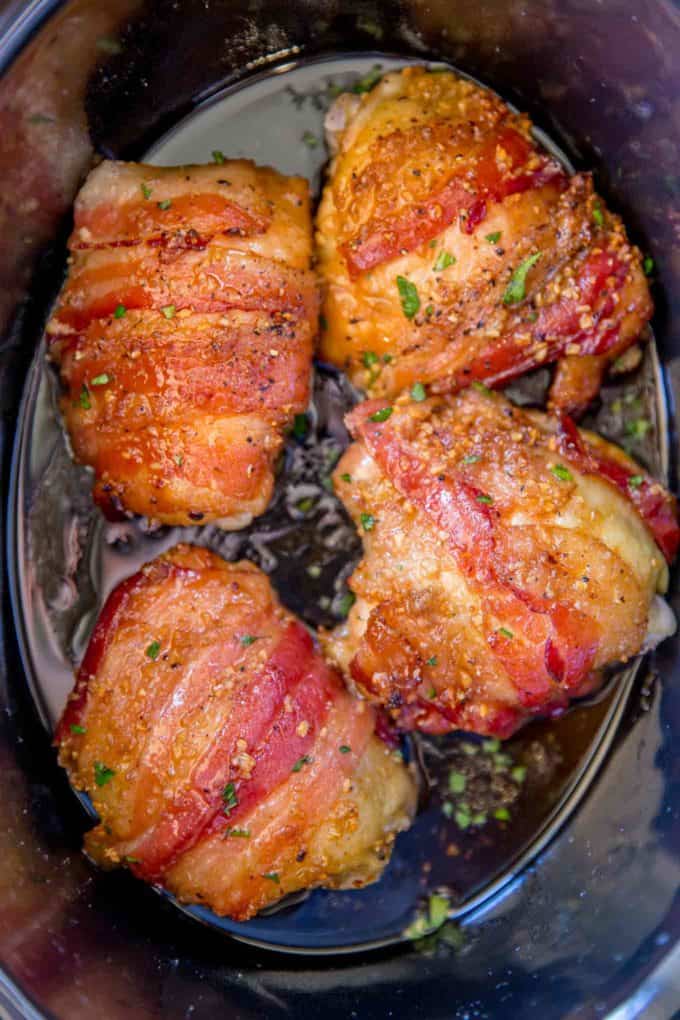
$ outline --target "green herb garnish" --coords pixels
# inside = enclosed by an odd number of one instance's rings
[[[225,832],[225,838],[231,837],[244,838],[250,838],[251,834],[250,830],[245,828],[228,828]]]
[[[466,465],[470,465],[476,463],[481,459],[479,455],[471,454],[472,455],[467,455],[463,458],[462,462]]]
[[[101,762],[96,761],[94,764],[94,774],[95,782],[98,787],[102,787],[109,783],[116,773],[115,770],[108,767]]]
[[[651,422],[646,419],[637,419],[626,423],[625,433],[635,439],[643,439],[651,428]]]
[[[303,142],[308,148],[313,149],[317,147],[319,143],[318,139],[313,133],[309,131],[305,131],[302,137]]]
[[[503,295],[503,304],[508,305],[515,304],[523,300],[526,292],[525,288],[526,280],[529,271],[538,261],[543,253],[537,252],[524,260],[515,271]]]
[[[503,807],[499,807],[494,810],[493,814],[494,818],[500,821],[510,821],[510,814],[507,808]]]
[[[555,464],[550,469],[552,474],[561,481],[567,481],[565,482],[573,481],[573,477],[568,468],[561,464]]]
[[[351,752],[351,747],[347,745],[340,745],[339,748],[339,752],[343,754],[347,754]]]
[[[145,200],[147,200],[151,197],[152,189],[143,181],[140,186],[141,192]]]
[[[501,237],[501,230],[496,232],[490,233],[485,236],[487,242],[494,245],[498,243]]]
[[[304,755],[298,759],[292,767],[291,772],[296,773],[301,771],[304,766],[311,763],[313,759],[308,755]]]
[[[396,282],[404,315],[409,319],[413,318],[420,308],[420,300],[416,286],[406,278],[402,276],[396,276]]]
[[[595,223],[599,226],[603,226],[604,222],[604,217],[601,209],[598,203],[594,203],[592,211],[592,218]]]
[[[490,495],[482,493],[479,493],[476,497],[477,502],[487,505],[491,505],[494,501]]]
[[[175,305],[162,306],[161,311],[166,319],[171,319],[174,317],[176,309]]]
[[[91,409],[91,403],[89,391],[87,385],[83,382],[78,399],[74,406],[78,406],[83,409],[87,410]]]
[[[157,202],[157,206],[160,210],[165,211],[171,208],[172,204],[172,200],[166,199],[159,202]]]
[[[654,259],[650,256],[646,256],[643,260],[643,270],[646,276],[650,276],[655,268],[655,264]]]
[[[360,516],[361,525],[364,531],[368,532],[372,531],[375,526],[376,521],[374,516],[371,514],[362,512]]]
[[[280,884],[280,878],[278,873],[274,872],[269,872],[262,875],[263,878],[270,880],[277,884]]]
[[[221,150],[212,150],[212,159],[216,164],[221,165],[225,163],[225,156]]]
[[[253,644],[260,639],[259,636],[251,635],[244,635],[240,638],[240,642],[243,647],[247,647]]]
[[[350,474],[345,472],[340,475],[341,480],[349,484],[349,483],[353,482]]]
[[[86,733],[86,728],[79,724],[70,724],[70,731],[74,734],[78,735],[82,735]]]
[[[236,793],[234,782],[229,782],[224,788],[222,792],[222,798],[224,805],[223,813],[228,816],[235,807],[237,807],[239,802]]]
[[[634,475],[629,477],[628,481],[628,485],[633,488],[637,488],[642,485],[644,480],[642,475]]]
[[[369,421],[377,423],[381,423],[387,420],[391,415],[393,411],[392,406],[387,406],[377,411],[373,414],[369,416]]]
[[[448,781],[449,791],[455,794],[460,794],[464,792],[466,785],[466,778],[464,774],[456,771],[453,771],[449,773]]]
[[[125,306],[120,303],[116,308],[113,314],[114,318],[119,319],[125,316],[127,310]]]
[[[356,82],[352,87],[352,91],[356,94],[362,94],[371,91],[382,78],[382,65],[375,65],[370,71]]]
[[[512,639],[514,636],[513,632],[509,629],[503,626],[498,628],[498,632],[502,635],[508,639]]]
[[[412,387],[410,391],[410,395],[413,400],[417,402],[421,402],[425,400],[427,395],[425,389],[425,388],[421,382],[416,382]]]
[[[100,386],[107,385],[111,381],[111,377],[106,373],[102,373],[90,379],[90,384],[93,386]]]
[[[428,666],[434,667],[438,664],[438,659],[436,655],[433,655],[425,661]]]
[[[161,648],[161,644],[158,640],[154,640],[146,647],[145,653],[151,660],[155,661],[158,657]]]
[[[338,602],[337,607],[337,615],[342,618],[346,618],[349,613],[356,600],[355,594],[351,591],[347,591]]]
[[[438,256],[433,266],[433,272],[440,272],[455,264],[456,259],[452,254],[447,251],[441,251]]]

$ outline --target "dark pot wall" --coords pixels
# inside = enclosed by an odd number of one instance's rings
[[[673,993],[662,970],[655,985],[638,987],[662,963],[680,934],[680,775],[672,757],[680,732],[680,645],[667,642],[654,664],[661,681],[654,684],[646,712],[635,697],[612,756],[581,811],[538,863],[503,898],[465,926],[462,950],[384,953],[353,960],[312,962],[258,953],[197,928],[123,875],[95,876],[77,853],[81,818],[28,703],[18,663],[5,587],[0,656],[0,962],[41,1010],[71,1020],[99,1015],[109,1020],[152,1017],[358,1016],[362,1017],[597,1017],[633,993],[658,1004],[658,1016],[670,1015]],[[61,255],[48,247],[60,235],[73,195],[95,152],[133,156],[196,101],[243,72],[246,63],[344,49],[379,49],[445,56],[516,101],[566,144],[580,165],[595,167],[608,200],[624,212],[638,242],[653,254],[658,267],[656,327],[671,386],[680,386],[680,13],[665,0],[554,0],[393,4],[247,0],[74,0],[62,5],[39,3],[0,6],[0,60],[13,62],[0,82],[0,332],[0,405],[2,412],[3,492],[7,492],[9,453],[23,376],[40,328],[45,301],[58,281]],[[20,996],[6,984],[10,1001]]]

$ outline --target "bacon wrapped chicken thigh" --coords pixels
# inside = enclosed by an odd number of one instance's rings
[[[219,914],[244,920],[288,893],[313,886],[358,887],[379,878],[397,831],[408,827],[415,805],[415,788],[407,768],[375,733],[375,709],[349,695],[337,673],[323,662],[306,629],[279,604],[264,573],[248,562],[230,564],[205,549],[179,545],[115,588],[101,614],[56,734],[60,758],[75,787],[90,794],[101,821],[86,837],[86,851],[104,867],[126,864],[137,876],[170,889],[183,902],[204,904]]]
[[[371,396],[393,396],[418,382],[434,392],[456,391],[477,379],[495,387],[542,364],[559,363],[551,392],[553,405],[572,412],[583,408],[598,391],[606,365],[636,341],[651,315],[652,306],[639,252],[629,244],[621,220],[606,209],[587,174],[568,176],[560,164],[533,140],[529,119],[512,111],[495,94],[451,73],[413,67],[387,74],[368,95],[341,95],[329,112],[327,126],[334,157],[318,215],[319,262],[325,290],[321,356],[348,371],[353,381]]]
[[[675,629],[671,611],[661,598],[679,539],[675,500],[622,451],[593,434],[577,430],[571,420],[518,409],[500,396],[473,388],[461,393],[409,402],[402,396],[392,406],[377,400],[359,405],[347,418],[355,440],[338,465],[334,479],[339,494],[363,534],[364,557],[349,581],[357,599],[345,624],[327,637],[327,651],[363,693],[388,708],[399,726],[438,733],[461,729],[504,738],[531,716],[561,714],[573,698],[597,688],[607,667],[624,663]]]
[[[218,521],[226,528],[240,528],[265,509],[272,493],[274,467],[285,427],[308,403],[313,342],[317,325],[317,292],[310,266],[311,236],[308,183],[244,161],[225,161],[207,166],[163,168],[105,161],[91,174],[77,198],[68,277],[47,330],[50,355],[59,365],[65,391],[62,407],[76,459],[95,468],[94,500],[110,515],[128,511],[171,524]]]

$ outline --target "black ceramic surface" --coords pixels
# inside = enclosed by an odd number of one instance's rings
[[[632,995],[629,1010],[661,999],[664,971],[651,984],[645,980],[672,950],[678,931],[678,784],[671,753],[680,718],[680,705],[673,683],[678,643],[665,644],[653,663],[662,681],[635,690],[613,749],[585,803],[536,866],[465,923],[456,943],[368,956],[349,962],[294,963],[236,946],[181,919],[126,876],[93,877],[74,853],[79,822],[41,730],[33,727],[9,633],[7,712],[2,732],[3,798],[0,813],[0,957],[42,1009],[63,1016],[215,1016],[350,1014],[361,1016],[597,1016]],[[0,87],[0,113],[6,126],[0,150],[4,230],[2,317],[8,325],[27,284],[38,248],[52,238],[89,156],[79,98],[87,85],[88,126],[102,151],[136,156],[193,104],[265,57],[362,47],[387,50],[448,57],[532,111],[582,164],[600,166],[607,197],[622,209],[659,265],[657,333],[673,384],[672,312],[677,311],[679,257],[673,232],[678,156],[673,130],[677,84],[677,14],[664,3],[643,4],[631,15],[626,5],[553,4],[407,5],[311,5],[148,3],[139,18],[123,0],[115,4],[67,4],[60,23],[49,23]],[[58,267],[49,263],[30,289],[33,299],[3,347],[2,405],[11,429],[21,380]],[[23,5],[24,25],[51,5]],[[116,17],[133,15],[129,28],[115,32]]]

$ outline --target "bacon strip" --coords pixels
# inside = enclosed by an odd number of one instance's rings
[[[592,474],[605,479],[618,489],[632,504],[649,529],[668,562],[673,562],[680,545],[680,530],[676,498],[657,481],[637,467],[630,467],[604,455],[600,449],[580,433],[569,416],[563,414],[560,418],[559,443],[564,457],[578,470],[586,474]]]
[[[481,493],[460,477],[433,474],[431,467],[390,422],[376,424],[369,419],[385,402],[373,401],[359,406],[348,416],[347,423],[353,435],[361,439],[392,484],[445,533],[460,568],[480,594],[486,615],[507,620],[522,643],[522,650],[518,654],[517,639],[510,645],[497,634],[488,632],[487,639],[497,657],[513,676],[518,665],[524,686],[520,695],[527,707],[545,702],[547,692],[557,684],[568,691],[576,688],[584,681],[594,661],[598,645],[598,629],[588,616],[572,607],[522,591],[504,577],[504,566],[497,554],[496,539],[497,511],[478,500]]]
[[[506,197],[553,183],[561,190],[567,185],[567,178],[561,166],[545,155],[536,156],[530,143],[512,128],[506,127],[485,140],[473,160],[468,162],[439,189],[417,204],[400,211],[391,218],[370,219],[358,235],[340,247],[346,261],[350,278],[355,280],[358,275],[398,256],[412,251],[437,236],[460,216],[465,233],[473,233],[486,216],[487,204],[501,201]],[[497,164],[496,153],[500,148],[506,160],[502,168]],[[523,169],[534,155],[531,170]]]

